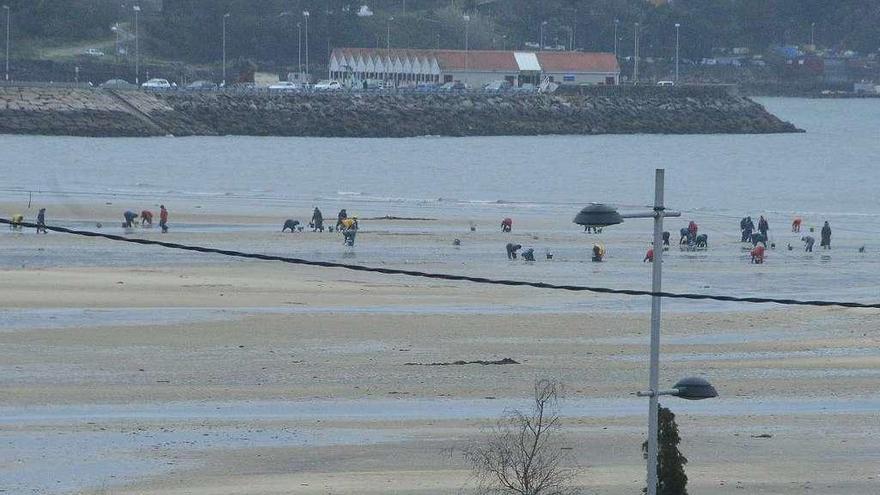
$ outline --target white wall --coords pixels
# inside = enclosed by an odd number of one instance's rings
[[[496,72],[452,71],[450,72],[442,72],[439,82],[444,83],[444,76],[451,75],[454,81],[460,81],[468,85],[473,88],[478,88],[493,81],[503,80],[507,77],[513,77],[515,81],[519,74],[518,72]]]
[[[545,72],[543,75],[553,77],[554,82],[565,85],[590,84],[604,84],[607,77],[614,77],[616,85],[619,81],[619,74],[615,73],[583,73],[561,72]],[[565,80],[565,76],[574,76],[574,80]]]

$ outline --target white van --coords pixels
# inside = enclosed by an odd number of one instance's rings
[[[674,81],[666,80],[662,80],[664,81],[659,81],[657,82],[657,86],[673,86],[675,85]]]

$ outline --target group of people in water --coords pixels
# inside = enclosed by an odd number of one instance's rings
[[[344,244],[347,246],[354,246],[356,235],[359,229],[358,217],[355,215],[349,216],[346,209],[341,209],[337,216],[337,221],[335,226],[326,228],[331,232],[336,231],[343,234]],[[324,232],[325,230],[323,214],[317,206],[314,209],[308,226],[312,232]],[[282,232],[286,232],[288,229],[292,232],[301,232],[305,229],[298,220],[288,219],[283,223]]]
[[[139,224],[144,228],[152,228],[154,217],[153,212],[149,210],[143,210],[138,214],[130,210],[126,210],[123,214],[123,228],[130,229]],[[168,226],[168,211],[164,204],[160,205],[159,220],[159,226],[161,229],[162,233],[167,233],[169,229]]]

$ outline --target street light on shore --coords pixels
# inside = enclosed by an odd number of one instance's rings
[[[661,297],[657,295],[662,289],[663,218],[668,217],[681,217],[680,212],[666,210],[664,204],[664,187],[665,173],[664,169],[656,169],[655,174],[655,198],[653,211],[647,212],[620,214],[615,207],[599,204],[592,204],[582,209],[573,221],[582,226],[604,227],[622,223],[627,218],[654,218],[652,282],[652,305],[651,318],[649,390],[636,393],[641,397],[649,397],[647,480],[647,495],[656,495],[658,479],[658,405],[660,395],[671,395],[690,400],[698,400],[717,397],[717,392],[708,381],[701,378],[686,378],[676,383],[673,389],[663,390],[659,389],[659,360],[661,309]]]
[[[309,69],[309,50],[308,27],[308,23],[310,15],[309,11],[305,9],[302,14],[305,20],[305,72],[310,74]],[[306,82],[310,82],[310,80]]]
[[[386,49],[390,51],[391,43],[391,22],[394,21],[394,17],[392,16],[388,18],[387,23],[386,45]]]
[[[230,13],[225,13],[222,18],[222,86],[225,88],[227,84],[227,74],[226,39],[226,24],[227,20],[230,16]]]
[[[680,29],[681,23],[675,23],[676,35],[675,61],[675,83],[677,84],[679,81],[679,68],[680,38]]]
[[[471,19],[469,15],[464,15],[463,18],[465,22],[465,71],[469,70],[468,69],[469,63],[468,57],[469,53],[469,24]]]
[[[814,37],[815,31],[815,27],[816,23],[814,22],[811,23],[811,28],[810,45],[814,47],[815,47]]]
[[[613,45],[614,50],[615,58],[618,58],[619,52],[618,44],[619,40],[618,35],[619,20],[615,18],[613,32],[614,36]]]
[[[546,20],[541,23],[540,27],[539,44],[539,51],[543,51],[544,47],[544,32],[545,26],[549,23]]]
[[[139,5],[134,5],[133,9],[135,18],[135,33],[136,55],[136,75],[135,79],[136,85],[139,85],[139,34],[138,19],[141,9]]]
[[[9,5],[3,5],[3,8],[6,12],[6,26],[5,61],[5,80],[10,81],[9,72],[10,41],[11,21],[11,13]]]
[[[636,84],[638,81],[638,74],[639,52],[639,22],[634,22],[634,63],[633,80],[633,84]]]

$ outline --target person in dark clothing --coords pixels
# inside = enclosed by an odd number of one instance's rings
[[[506,246],[507,256],[509,260],[517,259],[517,251],[523,247],[518,244],[508,243]]]
[[[298,226],[299,226],[300,222],[296,220],[288,219],[283,224],[282,232],[285,232],[288,228],[292,234],[293,233],[296,232]]]
[[[343,225],[343,221],[348,218],[347,212],[346,209],[342,209],[338,214],[338,218],[336,226],[336,229],[339,230],[341,229]]]
[[[523,260],[528,261],[535,261],[534,253],[534,249],[532,248],[528,248],[530,249],[527,249],[522,252],[522,256]]]
[[[663,243],[664,246],[669,246],[670,244],[670,236],[671,236],[670,232],[666,231],[664,231],[662,235]]]
[[[680,238],[679,243],[680,245],[685,244],[687,244],[691,242],[690,235],[690,230],[687,228],[683,228],[681,229],[680,230]]]
[[[708,235],[704,233],[697,236],[695,240],[696,246],[698,248],[707,249],[708,247]]]
[[[766,219],[762,216],[761,217],[760,215],[758,224],[757,229],[765,238],[766,240],[768,237],[769,225]]]
[[[45,214],[46,208],[41,208],[38,213],[36,221],[37,225],[36,229],[36,233],[44,233],[44,234],[48,233],[45,223]]]
[[[828,221],[825,221],[823,226],[821,230],[821,247],[825,249],[831,249],[831,238],[832,232]]]
[[[753,245],[753,246],[757,246],[759,243],[764,245],[765,249],[767,246],[767,239],[765,235],[759,232],[756,232],[751,235],[750,239]]]
[[[138,215],[131,211],[124,211],[124,221],[123,226],[126,228],[131,228],[138,217]]]
[[[801,239],[805,244],[805,252],[813,252],[813,246],[815,242],[815,239],[811,236],[805,236]]]
[[[753,233],[755,229],[754,223],[749,215],[741,220],[740,225],[741,230],[742,234],[741,242],[749,242]]]
[[[314,232],[318,231],[322,232],[324,231],[323,220],[323,216],[320,210],[315,206],[312,217],[311,222],[312,231]]]

